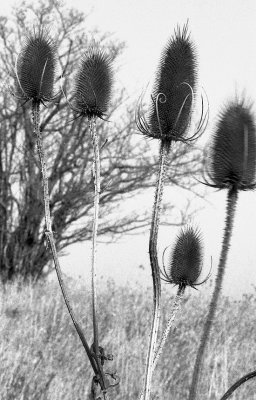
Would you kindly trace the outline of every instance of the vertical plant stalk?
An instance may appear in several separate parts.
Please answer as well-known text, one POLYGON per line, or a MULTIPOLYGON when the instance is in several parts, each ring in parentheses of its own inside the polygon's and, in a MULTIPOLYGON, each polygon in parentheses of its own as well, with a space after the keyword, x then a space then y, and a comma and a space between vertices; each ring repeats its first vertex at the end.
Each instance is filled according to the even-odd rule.
POLYGON ((143 395, 144 400, 149 400, 150 396, 151 385, 153 370, 154 352, 155 352, 158 330, 159 328, 160 312, 161 284, 160 277, 160 270, 158 262, 157 249, 157 245, 159 225, 161 206, 165 174, 165 169, 166 159, 170 146, 167 142, 161 141, 159 163, 158 178, 156 187, 152 218, 149 243, 149 252, 153 283, 153 316, 147 356, 145 378, 144 392, 143 395))
POLYGON ((191 385, 190 387, 189 400, 195 400, 196 396, 199 377, 204 354, 205 350, 209 337, 210 332, 212 325, 213 320, 215 316, 217 304, 219 297, 223 280, 225 269, 226 262, 231 239, 234 219, 238 195, 238 191, 236 187, 232 186, 228 192, 226 212, 226 220, 223 240, 221 253, 218 268, 218 270, 215 282, 215 286, 211 301, 209 307, 209 309, 206 321, 204 325, 204 329, 203 334, 201 338, 200 343, 198 350, 194 367, 191 385))
POLYGON ((168 337, 169 333, 178 311, 179 311, 183 297, 185 289, 185 287, 179 287, 173 304, 171 314, 168 320, 167 325, 164 331, 160 342, 157 350, 155 353, 155 355, 153 363, 153 372, 161 355, 166 341, 168 337))
POLYGON ((80 326, 77 321, 72 307, 69 301, 64 282, 59 262, 51 225, 50 206, 48 182, 46 162, 44 152, 39 123, 40 125, 40 104, 37 100, 32 100, 32 114, 34 130, 34 133, 36 137, 37 146, 41 169, 43 184, 43 191, 46 229, 45 234, 49 243, 53 257, 55 267, 58 280, 60 285, 64 300, 73 323, 81 341, 84 347, 93 369, 96 375, 97 373, 97 368, 94 360, 91 354, 89 346, 85 338, 80 326))
POLYGON ((94 188, 94 213, 93 224, 92 245, 91 274, 92 303, 93 327, 94 345, 96 360, 97 365, 102 374, 102 378, 104 379, 104 376, 100 359, 99 343, 98 324, 97 301, 96 275, 97 277, 96 268, 97 244, 98 221, 99 217, 99 209, 100 187, 100 155, 99 148, 98 137, 96 129, 96 118, 95 116, 89 119, 89 125, 90 133, 93 144, 93 151, 94 155, 93 164, 94 188))

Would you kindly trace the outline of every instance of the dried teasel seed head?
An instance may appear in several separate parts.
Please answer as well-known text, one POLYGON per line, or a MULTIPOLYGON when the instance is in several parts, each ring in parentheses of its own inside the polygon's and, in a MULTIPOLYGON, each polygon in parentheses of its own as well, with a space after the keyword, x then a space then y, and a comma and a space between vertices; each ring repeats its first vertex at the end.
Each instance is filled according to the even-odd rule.
POLYGON ((56 46, 46 30, 39 28, 28 34, 17 60, 16 71, 16 80, 15 84, 16 88, 17 96, 25 100, 29 100, 31 99, 37 102, 51 101, 53 94, 53 87, 55 75, 57 55, 56 46))
POLYGON ((197 78, 197 63, 194 45, 190 39, 187 23, 182 30, 178 27, 166 46, 162 54, 153 92, 152 98, 153 102, 150 113, 149 120, 149 124, 151 135, 156 138, 165 139, 168 141, 174 140, 178 140, 185 135, 190 124, 197 78))
POLYGON ((110 57, 102 50, 96 47, 91 47, 86 53, 82 59, 79 69, 75 78, 74 99, 75 102, 74 107, 75 111, 76 111, 90 119, 90 118, 97 117, 102 118, 107 111, 109 105, 111 94, 113 79, 112 61, 110 57))
POLYGON ((181 288, 188 286, 194 287, 204 282, 198 283, 197 281, 201 273, 202 268, 203 254, 203 249, 202 245, 201 236, 198 230, 193 229, 192 227, 185 228, 187 229, 182 229, 177 238, 170 257, 169 264, 163 275, 164 280, 170 283, 177 285, 181 288))
POLYGON ((248 190, 255 187, 256 161, 256 136, 254 119, 250 106, 245 105, 245 101, 236 99, 228 103, 221 112, 214 137, 210 155, 210 164, 208 168, 208 173, 211 183, 206 183, 217 188, 232 188, 240 190, 248 190))

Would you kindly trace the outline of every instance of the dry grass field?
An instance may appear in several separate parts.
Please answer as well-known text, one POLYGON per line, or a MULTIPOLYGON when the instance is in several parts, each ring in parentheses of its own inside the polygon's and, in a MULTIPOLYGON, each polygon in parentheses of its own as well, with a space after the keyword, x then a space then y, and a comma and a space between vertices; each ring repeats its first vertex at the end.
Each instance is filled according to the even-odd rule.
MULTIPOLYGON (((0 339, 0 400, 86 400, 92 376, 89 363, 67 312, 58 285, 52 282, 33 285, 20 286, 16 282, 1 288, 0 339)), ((107 282, 100 291, 99 299, 100 321, 99 327, 101 342, 107 353, 113 354, 115 360, 107 362, 106 369, 116 370, 121 380, 119 386, 111 390, 111 399, 120 400, 137 399, 141 388, 149 332, 151 305, 151 292, 138 287, 118 287, 112 282, 107 282)), ((198 400, 218 400, 232 383, 246 373, 256 368, 256 343, 254 330, 256 323, 256 294, 243 297, 239 302, 222 297, 207 353, 200 385, 198 400)), ((183 400, 187 397, 194 359, 201 334, 201 330, 211 290, 209 286, 199 291, 188 289, 183 305, 154 375, 153 388, 153 399, 164 399, 183 400)), ((89 342, 91 344, 92 326, 89 315, 90 293, 70 280, 69 288, 75 310, 80 319, 89 342)), ((231 400, 256 400, 255 380, 251 380, 238 389, 231 400)), ((165 287, 163 295, 163 321, 167 318, 175 288, 165 287)))

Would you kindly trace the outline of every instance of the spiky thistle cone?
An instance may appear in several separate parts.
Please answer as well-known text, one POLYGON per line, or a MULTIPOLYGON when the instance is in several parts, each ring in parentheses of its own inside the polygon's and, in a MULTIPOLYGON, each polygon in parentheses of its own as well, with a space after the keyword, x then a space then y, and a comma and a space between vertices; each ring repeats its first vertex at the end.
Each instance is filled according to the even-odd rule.
POLYGON ((96 364, 101 381, 101 389, 106 391, 106 378, 101 361, 99 341, 98 322, 97 292, 96 279, 96 268, 97 264, 96 260, 99 211, 99 204, 101 187, 100 184, 100 155, 98 135, 96 129, 96 119, 99 118, 103 119, 108 109, 111 97, 113 79, 112 60, 104 51, 95 46, 88 49, 82 59, 74 80, 73 98, 74 102, 72 106, 73 111, 77 112, 79 116, 88 118, 89 122, 89 128, 93 146, 93 168, 92 168, 94 179, 94 213, 92 235, 91 281, 92 293, 93 338, 93 348, 96 350, 94 355, 96 364))
POLYGON ((197 282, 202 270, 203 252, 203 248, 201 238, 199 231, 191 227, 188 227, 180 232, 177 237, 176 242, 171 253, 169 263, 167 268, 164 267, 163 278, 166 282, 171 283, 185 289, 186 286, 194 287, 202 283, 197 282))
POLYGON ((256 139, 254 119, 250 107, 246 106, 244 100, 240 101, 237 99, 227 104, 221 113, 213 141, 212 149, 210 153, 210 163, 208 174, 210 181, 205 184, 219 189, 228 188, 226 212, 226 219, 221 251, 215 283, 215 285, 210 304, 195 362, 189 396, 189 400, 196 400, 198 382, 206 346, 208 342, 212 325, 215 315, 223 281, 228 253, 230 245, 239 190, 247 190, 255 188, 256 146, 256 139))
POLYGON ((154 357, 153 368, 154 369, 161 354, 165 343, 168 337, 171 328, 181 304, 185 289, 188 285, 193 288, 203 283, 208 279, 209 275, 202 282, 198 282, 198 279, 201 273, 203 257, 203 249, 201 237, 199 231, 191 227, 188 227, 180 232, 177 238, 170 257, 168 266, 166 269, 163 265, 162 278, 164 281, 178 286, 178 290, 173 304, 171 309, 171 313, 159 344, 154 357))
POLYGON ((178 27, 164 49, 160 61, 156 77, 152 95, 152 104, 150 109, 148 121, 144 118, 139 116, 137 123, 140 131, 147 136, 169 142, 182 139, 185 135, 190 125, 197 82, 197 59, 194 45, 191 40, 188 31, 187 23, 182 29, 178 27))
POLYGON ((160 139, 160 148, 158 177, 155 194, 149 243, 149 251, 153 283, 153 314, 146 366, 144 393, 143 391, 144 400, 149 400, 150 395, 154 356, 159 326, 160 314, 161 283, 160 280, 160 269, 158 263, 157 246, 161 204, 164 184, 166 160, 169 153, 172 141, 182 140, 187 131, 190 123, 193 104, 196 81, 196 60, 194 47, 189 38, 187 24, 183 29, 177 28, 173 36, 168 43, 162 55, 156 79, 152 96, 152 105, 149 114, 148 121, 138 110, 137 117, 137 125, 139 130, 145 135, 151 138, 160 139))
POLYGON ((96 47, 91 47, 85 54, 82 59, 81 63, 75 78, 74 97, 74 108, 80 115, 85 116, 89 119, 99 117, 97 118, 102 118, 106 113, 110 102, 113 80, 112 60, 104 51, 96 47))
POLYGON ((39 28, 28 34, 25 40, 17 60, 16 71, 16 80, 15 84, 17 96, 25 100, 32 100, 39 103, 52 100, 53 94, 53 87, 55 76, 57 56, 56 55, 56 46, 49 34, 43 28, 39 28))
POLYGON ((255 185, 256 161, 256 146, 255 125, 253 115, 250 107, 245 105, 245 100, 240 101, 236 99, 225 106, 220 115, 219 120, 214 138, 210 158, 210 164, 208 173, 211 181, 210 185, 220 189, 233 187, 239 190, 247 190, 252 189, 255 185))
POLYGON ((77 320, 70 302, 68 292, 66 288, 60 266, 52 228, 50 210, 50 201, 47 171, 47 162, 44 151, 43 144, 43 140, 40 129, 40 104, 51 99, 53 95, 53 90, 54 76, 56 64, 56 50, 55 46, 50 38, 42 28, 28 36, 17 61, 16 72, 16 85, 17 97, 26 100, 24 101, 32 100, 32 116, 34 128, 34 133, 36 137, 38 153, 41 166, 43 184, 45 219, 45 234, 52 253, 55 267, 58 279, 65 302, 69 313, 79 337, 87 354, 96 377, 97 377, 97 382, 105 393, 106 387, 106 379, 102 369, 101 358, 99 361, 98 352, 95 356, 88 344, 81 327, 77 320))

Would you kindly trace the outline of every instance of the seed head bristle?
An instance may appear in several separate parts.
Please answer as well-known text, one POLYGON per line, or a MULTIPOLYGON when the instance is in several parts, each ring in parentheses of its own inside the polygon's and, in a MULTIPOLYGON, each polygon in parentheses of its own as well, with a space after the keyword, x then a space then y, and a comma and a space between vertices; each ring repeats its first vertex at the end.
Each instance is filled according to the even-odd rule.
POLYGON ((154 137, 170 141, 179 139, 185 135, 190 124, 197 81, 197 63, 195 49, 188 32, 188 25, 186 24, 182 30, 178 27, 167 44, 162 54, 152 96, 152 104, 149 119, 150 134, 154 137))
POLYGON ((184 287, 189 286, 193 287, 199 284, 197 281, 200 275, 202 269, 203 251, 201 236, 198 230, 193 229, 192 227, 188 227, 180 232, 177 238, 171 254, 168 267, 165 273, 165 280, 166 280, 180 287, 184 287))
POLYGON ((56 54, 56 46, 52 39, 49 35, 47 31, 40 27, 27 35, 20 53, 17 60, 16 73, 16 81, 15 83, 17 95, 24 100, 28 100, 32 99, 35 101, 42 102, 51 100, 53 96, 53 87, 55 75, 57 55, 56 54))
POLYGON ((255 187, 256 161, 256 141, 254 117, 251 111, 251 106, 245 105, 245 101, 236 99, 225 106, 220 115, 215 134, 213 139, 213 143, 210 155, 210 164, 208 174, 213 186, 217 188, 234 188, 240 190, 248 190, 255 187))
POLYGON ((113 79, 112 62, 110 57, 102 50, 92 46, 86 53, 82 59, 80 67, 75 78, 74 99, 75 102, 74 109, 81 114, 89 118, 96 117, 102 118, 107 111, 109 105, 111 94, 113 79))

